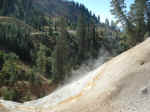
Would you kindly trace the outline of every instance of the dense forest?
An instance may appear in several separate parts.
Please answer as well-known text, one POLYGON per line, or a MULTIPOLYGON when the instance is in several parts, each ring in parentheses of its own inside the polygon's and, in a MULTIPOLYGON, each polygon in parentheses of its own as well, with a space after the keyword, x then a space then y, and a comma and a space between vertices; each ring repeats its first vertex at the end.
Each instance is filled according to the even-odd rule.
POLYGON ((58 84, 62 83, 64 79, 70 75, 72 70, 78 69, 82 63, 89 59, 94 59, 98 58, 99 51, 104 48, 112 54, 112 56, 120 53, 141 42, 150 35, 150 0, 135 0, 135 3, 131 5, 130 11, 128 13, 125 9, 126 5, 124 0, 112 0, 112 14, 114 14, 118 20, 117 22, 106 20, 105 23, 101 22, 100 17, 97 17, 88 10, 84 5, 76 3, 71 1, 53 0, 1 0, 0 3, 0 96, 7 100, 12 100, 22 102, 38 98, 46 95, 56 88, 58 84), (122 28, 118 27, 117 24, 118 22, 122 23, 122 28), (66 9, 63 12, 62 9, 66 9), (37 88, 36 90, 33 88, 37 88))

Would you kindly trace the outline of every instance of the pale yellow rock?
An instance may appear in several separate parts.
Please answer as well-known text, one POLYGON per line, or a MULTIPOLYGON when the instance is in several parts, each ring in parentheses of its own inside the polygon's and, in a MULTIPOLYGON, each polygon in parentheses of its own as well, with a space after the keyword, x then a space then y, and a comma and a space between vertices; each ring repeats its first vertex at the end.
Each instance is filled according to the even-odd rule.
POLYGON ((50 106, 51 105, 49 101, 47 101, 47 103, 40 105, 36 106, 31 104, 30 102, 30 106, 28 106, 24 104, 14 104, 10 102, 7 106, 8 102, 2 101, 0 101, 0 112, 149 112, 150 108, 150 39, 147 39, 146 41, 127 51, 107 62, 99 68, 97 69, 98 71, 91 80, 89 80, 79 93, 73 96, 67 98, 53 106, 50 106), (14 107, 12 107, 8 106, 10 105, 14 107))

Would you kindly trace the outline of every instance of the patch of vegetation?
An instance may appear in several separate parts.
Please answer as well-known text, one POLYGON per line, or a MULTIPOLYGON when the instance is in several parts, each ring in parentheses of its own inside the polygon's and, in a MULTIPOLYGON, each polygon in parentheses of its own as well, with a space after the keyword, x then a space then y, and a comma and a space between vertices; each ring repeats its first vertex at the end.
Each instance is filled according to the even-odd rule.
POLYGON ((31 69, 24 70, 23 65, 19 64, 19 59, 17 55, 13 53, 9 53, 7 54, 1 51, 0 52, 0 58, 3 63, 1 63, 0 78, 0 87, 2 88, 4 87, 4 89, 2 89, 1 93, 2 97, 4 97, 4 99, 8 100, 21 101, 23 96, 20 95, 23 93, 19 93, 21 92, 17 89, 18 83, 19 82, 28 82, 32 85, 39 85, 40 87, 41 83, 42 83, 40 78, 38 74, 31 69))
POLYGON ((146 38, 143 37, 149 35, 150 12, 149 7, 149 2, 145 1, 141 1, 135 0, 136 1, 133 5, 127 16, 123 9, 125 4, 122 0, 112 0, 113 14, 117 16, 118 20, 123 23, 123 28, 121 32, 117 26, 117 22, 111 21, 111 24, 107 18, 104 23, 100 22, 100 17, 97 17, 89 12, 84 6, 77 3, 57 0, 46 0, 37 2, 37 0, 1 0, 0 9, 0 15, 3 17, 0 17, 0 96, 8 100, 12 100, 21 102, 32 99, 41 97, 49 93, 50 85, 54 84, 56 85, 63 81, 67 77, 69 76, 72 69, 78 69, 82 63, 90 59, 94 59, 98 58, 98 54, 100 50, 106 49, 111 55, 115 55, 120 53, 141 42, 146 38), (46 13, 42 13, 43 9, 41 2, 47 7, 56 5, 58 9, 46 9, 46 13), (75 13, 70 16, 70 11, 75 13), (147 9, 145 13, 144 7, 147 9), (76 15, 80 15, 78 19, 76 15), (64 12, 67 14, 64 17, 64 12), (66 10, 59 10, 63 8, 66 10), (54 10, 55 14, 52 14, 54 10), (32 88, 38 88, 36 90, 32 88), (6 19, 4 22, 4 17, 6 19))

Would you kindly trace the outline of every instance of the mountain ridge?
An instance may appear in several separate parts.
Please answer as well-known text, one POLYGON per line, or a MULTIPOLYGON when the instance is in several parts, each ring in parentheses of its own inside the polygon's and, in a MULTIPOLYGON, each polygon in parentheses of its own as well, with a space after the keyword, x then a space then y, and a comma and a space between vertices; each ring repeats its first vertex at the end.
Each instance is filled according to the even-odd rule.
POLYGON ((92 19, 96 22, 94 23, 98 23, 98 18, 93 14, 82 4, 77 3, 73 1, 63 0, 15 0, 14 2, 14 0, 10 2, 9 0, 3 0, 1 1, 0 10, 0 16, 14 16, 20 19, 27 21, 32 21, 32 15, 43 15, 52 17, 63 16, 67 17, 67 19, 71 22, 75 22, 76 24, 78 16, 82 13, 85 15, 88 21, 91 19, 92 19))
POLYGON ((88 17, 94 19, 94 21, 98 23, 98 18, 93 14, 82 4, 77 3, 77 2, 65 0, 43 0, 45 1, 41 0, 33 0, 34 6, 35 7, 37 8, 40 7, 39 10, 42 12, 46 12, 44 13, 52 16, 67 16, 70 20, 77 21, 77 17, 82 13, 83 13, 88 17))

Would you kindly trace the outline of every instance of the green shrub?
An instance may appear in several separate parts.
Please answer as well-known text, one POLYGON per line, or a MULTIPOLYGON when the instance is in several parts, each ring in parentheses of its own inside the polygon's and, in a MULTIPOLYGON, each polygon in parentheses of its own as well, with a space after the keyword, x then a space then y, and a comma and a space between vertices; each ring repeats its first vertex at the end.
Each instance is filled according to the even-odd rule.
POLYGON ((4 88, 2 91, 2 96, 4 99, 5 100, 18 101, 19 99, 19 92, 17 90, 8 88, 4 88))
POLYGON ((2 70, 1 71, 0 79, 2 79, 2 80, 1 84, 2 82, 5 86, 5 84, 8 85, 14 85, 17 80, 18 80, 20 76, 18 76, 22 74, 19 74, 20 70, 19 72, 19 68, 18 68, 16 63, 11 63, 11 61, 6 61, 3 66, 2 70))

